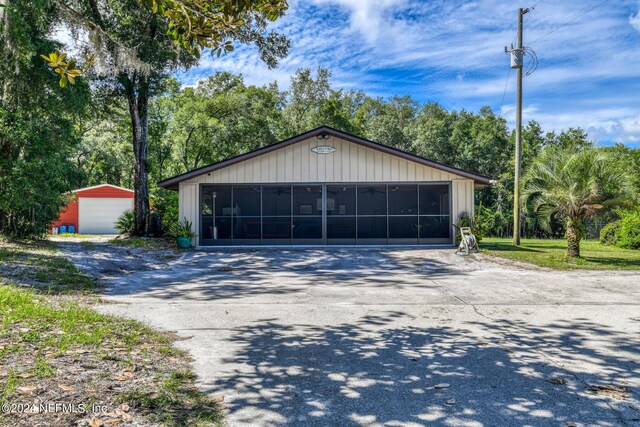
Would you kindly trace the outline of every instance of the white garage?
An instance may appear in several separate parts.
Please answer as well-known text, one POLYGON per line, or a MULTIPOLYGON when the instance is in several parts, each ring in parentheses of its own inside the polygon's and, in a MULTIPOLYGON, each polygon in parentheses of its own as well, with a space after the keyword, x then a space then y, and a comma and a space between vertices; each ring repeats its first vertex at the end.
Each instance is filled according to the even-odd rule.
POLYGON ((62 230, 62 226, 79 234, 118 234, 113 223, 127 210, 132 210, 134 206, 134 192, 128 189, 109 184, 102 184, 94 186, 78 189, 71 192, 71 202, 60 212, 58 220, 52 226, 62 230))
POLYGON ((83 197, 79 199, 79 231, 83 234, 116 234, 119 232, 115 229, 114 224, 119 217, 127 210, 133 209, 133 199, 129 198, 93 198, 83 197))

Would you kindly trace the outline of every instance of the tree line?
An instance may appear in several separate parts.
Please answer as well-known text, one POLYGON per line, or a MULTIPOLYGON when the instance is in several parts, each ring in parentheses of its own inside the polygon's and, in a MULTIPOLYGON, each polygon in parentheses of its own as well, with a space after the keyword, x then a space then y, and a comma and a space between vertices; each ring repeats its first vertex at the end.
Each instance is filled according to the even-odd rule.
MULTIPOLYGON (((399 96, 386 99, 368 96, 364 91, 332 88, 329 70, 321 68, 317 70, 301 69, 293 75, 288 89, 282 91, 275 82, 264 86, 247 85, 241 75, 221 72, 200 81, 194 87, 182 87, 173 77, 166 80, 162 92, 151 100, 149 118, 149 172, 152 183, 212 163, 283 140, 319 126, 325 125, 452 166, 484 175, 497 180, 494 186, 477 191, 476 198, 478 218, 486 235, 509 236, 512 231, 514 132, 508 126, 506 120, 485 106, 478 111, 449 111, 436 102, 421 103, 408 96, 399 96)), ((133 185, 131 148, 127 136, 130 131, 123 105, 110 105, 110 115, 95 118, 82 141, 77 161, 87 185, 108 182, 128 187, 133 185)), ((594 144, 581 128, 572 128, 559 132, 545 132, 537 122, 531 120, 523 129, 523 169, 527 169, 546 148, 583 150, 593 148, 594 144)), ((525 236, 563 236, 565 227, 561 221, 551 222, 551 232, 542 228, 537 217, 524 211, 523 230, 525 236)), ((175 220, 175 194, 151 185, 152 205, 175 220)), ((640 165, 640 152, 618 145, 601 150, 613 151, 622 163, 640 165)), ((640 188, 636 178, 635 193, 640 188)))

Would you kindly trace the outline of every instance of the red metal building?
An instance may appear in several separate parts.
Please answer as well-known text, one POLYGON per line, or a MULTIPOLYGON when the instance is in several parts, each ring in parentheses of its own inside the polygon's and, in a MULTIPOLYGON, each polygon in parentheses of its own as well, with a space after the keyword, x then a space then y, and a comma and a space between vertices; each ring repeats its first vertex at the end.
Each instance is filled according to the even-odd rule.
POLYGON ((58 229, 62 226, 73 226, 76 233, 85 234, 117 234, 113 224, 124 211, 133 209, 134 191, 109 184, 102 184, 72 191, 73 201, 60 212, 59 219, 52 225, 58 229))

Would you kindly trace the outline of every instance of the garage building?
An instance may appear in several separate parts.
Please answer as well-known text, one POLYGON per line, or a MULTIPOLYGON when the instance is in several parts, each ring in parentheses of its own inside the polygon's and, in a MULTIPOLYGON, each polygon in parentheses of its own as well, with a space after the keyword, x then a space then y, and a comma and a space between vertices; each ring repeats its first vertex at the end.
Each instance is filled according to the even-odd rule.
POLYGON ((438 163, 409 153, 324 126, 292 138, 158 182, 160 187, 179 191, 179 214, 193 223, 197 236, 192 243, 197 246, 258 245, 346 245, 425 244, 452 244, 454 237, 452 226, 463 211, 473 215, 474 205, 474 189, 492 184, 489 178, 438 163))
POLYGON ((118 234, 113 224, 124 211, 133 209, 134 191, 109 184, 102 184, 72 191, 73 201, 66 206, 53 226, 58 228, 62 226, 73 226, 78 234, 118 234))

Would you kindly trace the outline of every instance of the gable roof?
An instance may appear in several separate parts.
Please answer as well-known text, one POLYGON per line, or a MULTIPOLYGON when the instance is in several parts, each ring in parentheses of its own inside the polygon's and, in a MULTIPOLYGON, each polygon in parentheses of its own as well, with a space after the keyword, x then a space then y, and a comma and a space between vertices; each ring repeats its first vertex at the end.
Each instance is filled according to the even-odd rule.
POLYGON ((327 134, 357 144, 392 155, 440 170, 474 180, 474 183, 481 186, 492 185, 492 179, 484 176, 449 166, 394 148, 340 131, 336 129, 326 126, 322 126, 315 129, 282 141, 209 165, 192 170, 158 182, 158 186, 166 189, 177 190, 180 182, 253 158, 288 146, 296 143, 322 134, 327 134))
POLYGON ((101 184, 93 186, 78 189, 70 191, 70 193, 76 193, 84 191, 89 190, 105 187, 109 187, 129 192, 134 193, 134 191, 129 189, 110 184, 104 183, 106 184, 101 184))

